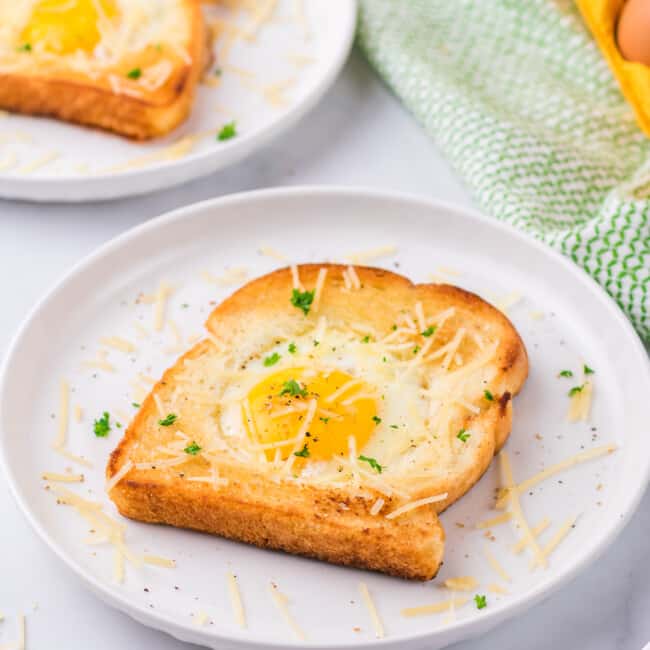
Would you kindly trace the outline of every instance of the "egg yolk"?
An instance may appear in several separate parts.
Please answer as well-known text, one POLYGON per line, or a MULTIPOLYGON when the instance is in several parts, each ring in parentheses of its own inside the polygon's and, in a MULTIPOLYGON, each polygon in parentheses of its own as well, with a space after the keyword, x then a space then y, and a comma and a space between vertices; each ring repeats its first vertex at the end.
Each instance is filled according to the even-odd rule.
POLYGON ((328 460, 338 456, 347 456, 349 452, 349 437, 354 436, 358 453, 368 441, 379 421, 375 393, 368 385, 341 371, 313 374, 302 368, 290 368, 272 374, 256 385, 248 394, 249 414, 244 408, 242 416, 248 434, 252 441, 262 444, 268 460, 273 460, 278 453, 284 460, 298 448, 298 458, 309 460, 328 460), (316 412, 301 443, 295 442, 307 417, 309 404, 316 399, 316 412))
MULTIPOLYGON (((61 55, 71 54, 79 49, 89 53, 93 51, 100 41, 101 35, 98 25, 100 18, 95 2, 91 0, 40 0, 35 5, 29 21, 21 35, 21 44, 40 44, 49 52, 61 55)), ((105 17, 112 18, 116 16, 118 11, 114 0, 99 0, 98 4, 105 17)))

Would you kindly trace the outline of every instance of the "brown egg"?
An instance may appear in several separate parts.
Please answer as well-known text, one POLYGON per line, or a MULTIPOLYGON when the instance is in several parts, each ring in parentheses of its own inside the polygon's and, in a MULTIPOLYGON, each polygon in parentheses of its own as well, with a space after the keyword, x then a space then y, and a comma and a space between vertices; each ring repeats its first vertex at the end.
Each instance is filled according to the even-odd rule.
POLYGON ((620 53, 626 60, 640 63, 650 66, 650 0, 627 0, 624 4, 620 13, 617 26, 617 40, 620 53))

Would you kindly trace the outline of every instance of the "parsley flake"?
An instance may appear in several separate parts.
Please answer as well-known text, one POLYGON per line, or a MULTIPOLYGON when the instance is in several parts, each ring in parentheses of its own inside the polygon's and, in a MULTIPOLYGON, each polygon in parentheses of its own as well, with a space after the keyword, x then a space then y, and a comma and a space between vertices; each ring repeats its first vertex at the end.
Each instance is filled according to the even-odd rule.
POLYGON ((486 607, 487 605, 487 600, 485 595, 482 595, 476 594, 474 598, 474 599, 477 609, 482 609, 486 607))
POLYGON ((32 47, 30 43, 26 43, 16 48, 17 52, 22 52, 31 53, 32 51, 32 47))
POLYGON ((429 337, 433 335, 435 332, 437 328, 434 326, 430 326, 425 329, 425 330, 421 332, 421 335, 425 337, 429 337))
POLYGON ((414 355, 418 353, 420 350, 420 346, 415 346, 413 349, 413 353, 414 355))
POLYGON ((297 351, 297 347, 295 343, 291 342, 288 346, 288 350, 290 354, 295 354, 297 351))
POLYGON ((142 71, 140 67, 136 67, 127 72, 126 76, 130 79, 135 80, 139 79, 142 75, 142 71))
POLYGON ((372 469, 374 469, 378 473, 382 473, 383 469, 381 465, 377 461, 376 459, 371 457, 367 457, 363 455, 358 456, 358 460, 368 463, 372 469))
POLYGON ((583 366, 583 371, 585 375, 588 375, 595 374, 595 371, 587 365, 585 363, 583 366))
POLYGON ((306 388, 302 387, 295 379, 291 379, 283 383, 283 387, 279 394, 280 396, 289 395, 292 397, 307 397, 307 392, 306 388))
POLYGON ((304 291, 302 292, 298 289, 293 289, 290 301, 293 306, 303 311, 304 315, 308 314, 314 299, 315 291, 304 291))
POLYGON ((484 390, 484 396, 486 400, 490 401, 494 401, 494 397, 492 393, 488 390, 486 390, 488 389, 484 390))
POLYGON ((108 412, 103 412, 102 416, 98 419, 94 420, 94 432, 97 437, 107 437, 111 430, 110 421, 110 416, 108 412))
POLYGON ((585 384, 580 385, 572 387, 568 392, 568 396, 571 397, 581 392, 584 388, 585 384))
POLYGON ((398 425, 394 424, 391 424, 390 426, 389 424, 390 428, 394 429, 398 429, 398 425))
POLYGON ((573 372, 570 370, 563 370, 561 371, 560 371, 558 376, 568 378, 573 376, 573 372))
POLYGON ((217 140, 221 141, 225 141, 231 139, 237 135, 236 126, 236 122, 232 121, 223 125, 217 136, 217 140))
POLYGON ((265 367, 269 367, 274 365, 280 360, 281 356, 279 353, 275 352, 274 353, 268 356, 264 359, 263 364, 265 367))
POLYGON ((305 443, 302 449, 299 451, 294 452, 294 456, 305 458, 309 457, 310 455, 309 449, 307 444, 305 443))
POLYGON ((467 442, 468 438, 472 435, 470 433, 465 430, 467 429, 461 428, 456 437, 464 443, 467 442))
POLYGON ((377 424, 380 424, 382 420, 377 415, 373 415, 375 416, 372 416, 372 420, 377 424))
POLYGON ((361 340, 362 343, 366 343, 366 344, 370 342, 370 337, 369 335, 365 335, 361 340))
POLYGON ((325 424, 327 424, 329 422, 330 418, 331 417, 319 417, 320 420, 325 424))
POLYGON ((134 402, 132 402, 132 406, 137 409, 141 407, 141 404, 134 402))
POLYGON ((171 426, 178 418, 177 414, 169 413, 165 418, 158 421, 159 426, 171 426))
POLYGON ((184 447, 184 452, 190 455, 196 456, 202 449, 194 440, 191 444, 189 444, 185 449, 184 447))

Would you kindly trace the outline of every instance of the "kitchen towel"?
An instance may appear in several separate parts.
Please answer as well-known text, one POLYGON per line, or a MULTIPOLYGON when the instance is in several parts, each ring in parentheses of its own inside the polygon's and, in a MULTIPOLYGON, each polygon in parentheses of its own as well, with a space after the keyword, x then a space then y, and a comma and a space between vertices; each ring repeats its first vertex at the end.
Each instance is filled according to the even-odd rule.
POLYGON ((574 260, 602 285, 626 313, 647 345, 650 341, 650 141, 642 134, 610 71, 572 0, 360 0, 357 42, 388 85, 423 125, 462 177, 482 210, 535 236, 574 260))

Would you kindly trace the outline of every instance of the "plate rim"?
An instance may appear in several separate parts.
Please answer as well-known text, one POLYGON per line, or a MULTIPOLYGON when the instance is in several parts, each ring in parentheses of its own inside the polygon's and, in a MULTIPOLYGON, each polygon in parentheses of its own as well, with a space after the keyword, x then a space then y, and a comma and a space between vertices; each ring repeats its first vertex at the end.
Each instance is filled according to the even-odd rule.
MULTIPOLYGON (((157 190, 148 188, 116 191, 116 187, 154 178, 162 169, 170 173, 174 169, 182 179, 161 187, 171 188, 206 176, 233 165, 274 141, 287 132, 316 107, 338 78, 350 55, 355 39, 358 11, 358 0, 337 0, 335 10, 341 17, 342 32, 341 45, 335 56, 328 60, 327 66, 316 84, 306 96, 283 113, 273 122, 239 138, 223 143, 219 149, 192 153, 180 159, 171 161, 158 161, 144 167, 108 173, 60 176, 49 176, 37 173, 24 177, 0 171, 0 198, 36 202, 76 203, 80 202, 112 200, 150 193, 157 190), (98 186, 107 182, 115 189, 99 193, 94 199, 90 192, 98 186), (66 190, 74 190, 74 196, 62 196, 66 190), (193 167, 200 168, 185 176, 181 175, 193 167), (3 184, 11 186, 3 189, 3 184), (29 196, 30 192, 37 196, 29 196)), ((180 128, 181 124, 167 135, 172 135, 180 128)), ((71 124, 81 129, 94 128, 71 124)), ((35 119, 51 119, 46 117, 35 119)))
MULTIPOLYGON (((248 191, 205 200, 175 209, 129 229, 104 243, 77 262, 48 288, 23 319, 10 342, 0 368, 0 465, 12 495, 30 524, 41 539, 100 599, 144 624, 166 632, 183 641, 230 644, 224 647, 260 650, 264 648, 304 648, 344 650, 362 648, 411 646, 435 640, 439 631, 419 632, 380 639, 361 640, 351 643, 303 642, 292 639, 266 641, 240 638, 223 632, 207 634, 172 620, 157 612, 133 603, 111 590, 109 585, 77 565, 51 537, 32 511, 27 498, 21 494, 17 479, 6 454, 3 409, 9 373, 19 357, 19 347, 27 329, 38 314, 72 278, 134 237, 204 212, 211 208, 276 198, 317 200, 321 197, 336 197, 360 200, 394 201, 477 221, 515 237, 524 245, 531 246, 546 254, 566 272, 578 275, 599 298, 626 333, 626 343, 634 346, 645 363, 645 379, 650 386, 650 360, 641 339, 616 303, 594 279, 572 261, 539 240, 509 224, 483 214, 476 209, 407 192, 382 190, 369 187, 330 185, 300 185, 295 186, 248 191)), ((487 611, 480 619, 461 620, 445 628, 453 637, 450 642, 467 639, 480 627, 486 630, 514 617, 567 584, 597 559, 618 537, 636 511, 650 481, 650 456, 647 456, 640 482, 633 494, 628 494, 628 498, 600 542, 554 578, 542 581, 512 604, 487 611)))

